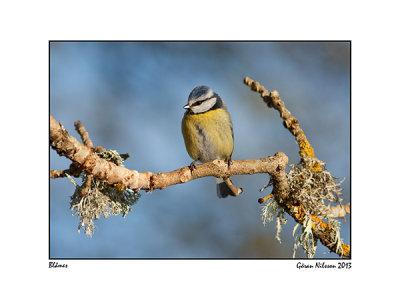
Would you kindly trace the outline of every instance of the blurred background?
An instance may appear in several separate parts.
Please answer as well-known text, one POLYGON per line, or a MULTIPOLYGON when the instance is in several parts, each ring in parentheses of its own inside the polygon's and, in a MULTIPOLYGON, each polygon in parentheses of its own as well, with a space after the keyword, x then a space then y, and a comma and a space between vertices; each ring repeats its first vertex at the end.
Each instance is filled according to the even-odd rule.
MULTIPOLYGON (((192 161, 185 149, 180 127, 188 95, 195 86, 208 85, 225 100, 233 121, 235 140, 233 159, 249 159, 270 156, 280 151, 288 155, 290 164, 299 163, 298 147, 293 136, 283 126, 278 112, 267 107, 258 94, 242 83, 245 76, 258 81, 269 90, 277 89, 287 108, 299 121, 318 158, 324 161, 333 176, 346 179, 343 185, 344 204, 350 201, 350 42, 50 42, 50 114, 67 129, 70 134, 81 140, 74 129, 74 121, 81 120, 95 145, 131 154, 124 166, 140 171, 166 172, 189 165, 192 161)), ((204 178, 149 193, 141 191, 141 198, 126 217, 113 216, 95 221, 96 228, 92 237, 85 236, 84 230, 78 233, 78 217, 72 216, 69 201, 75 189, 67 178, 50 180, 50 258, 292 258, 293 240, 292 231, 295 222, 289 217, 281 232, 282 244, 275 239, 276 229, 275 220, 264 227, 260 218, 261 206, 256 200, 270 193, 271 187, 260 193, 259 189, 269 182, 268 174, 258 174, 250 176, 234 176, 231 180, 245 191, 240 197, 216 198, 215 178, 204 178)), ((50 168, 60 170, 68 168, 70 161, 50 149, 50 168)), ((341 219, 341 235, 345 243, 350 243, 350 215, 346 223, 341 219)), ((319 243, 315 258, 339 258, 319 243)), ((296 251, 296 257, 306 257, 301 248, 296 251)))

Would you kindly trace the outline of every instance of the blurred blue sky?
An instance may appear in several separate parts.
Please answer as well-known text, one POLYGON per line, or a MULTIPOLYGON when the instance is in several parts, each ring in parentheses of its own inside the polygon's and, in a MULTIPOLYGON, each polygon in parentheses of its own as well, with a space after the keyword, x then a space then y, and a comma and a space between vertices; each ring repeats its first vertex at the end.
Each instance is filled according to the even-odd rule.
MULTIPOLYGON (((347 179, 343 185, 344 203, 350 200, 350 44, 346 42, 50 42, 50 113, 57 121, 62 123, 71 135, 79 138, 74 129, 74 122, 80 120, 87 129, 94 144, 123 153, 129 152, 132 156, 124 163, 127 168, 142 171, 161 172, 174 170, 190 164, 191 160, 186 152, 180 129, 180 125, 188 95, 195 86, 208 85, 225 100, 232 117, 235 137, 234 159, 245 159, 265 157, 281 151, 289 156, 289 163, 299 163, 298 148, 294 138, 283 126, 278 112, 267 107, 258 95, 242 83, 245 76, 258 81, 269 90, 278 90, 288 109, 299 121, 318 158, 326 162, 328 168, 334 176, 347 179)), ((274 239, 276 231, 274 221, 264 227, 260 219, 261 207, 257 199, 268 194, 269 189, 260 194, 259 189, 268 182, 270 176, 263 174, 249 176, 233 176, 233 182, 245 191, 240 197, 216 198, 215 178, 204 178, 150 193, 141 192, 142 196, 127 217, 116 216, 97 220, 93 238, 77 232, 78 218, 71 216, 69 198, 75 189, 68 179, 50 180, 50 258, 127 258, 180 257, 184 258, 277 257, 291 257, 293 243, 292 230, 294 225, 290 217, 282 232, 282 245, 274 239)), ((50 169, 67 169, 69 161, 50 150, 50 169)), ((345 224, 342 220, 342 237, 346 243, 350 243, 350 218, 345 224)), ((338 258, 319 243, 316 257, 338 258)), ((305 257, 300 248, 296 257, 305 257)))

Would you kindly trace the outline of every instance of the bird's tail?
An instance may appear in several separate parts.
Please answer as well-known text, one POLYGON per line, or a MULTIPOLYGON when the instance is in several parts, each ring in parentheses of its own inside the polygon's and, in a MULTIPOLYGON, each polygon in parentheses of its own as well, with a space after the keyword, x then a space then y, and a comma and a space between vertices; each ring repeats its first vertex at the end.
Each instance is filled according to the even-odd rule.
POLYGON ((229 187, 224 181, 223 178, 216 178, 217 188, 217 194, 219 198, 226 198, 228 195, 235 196, 235 195, 229 187))

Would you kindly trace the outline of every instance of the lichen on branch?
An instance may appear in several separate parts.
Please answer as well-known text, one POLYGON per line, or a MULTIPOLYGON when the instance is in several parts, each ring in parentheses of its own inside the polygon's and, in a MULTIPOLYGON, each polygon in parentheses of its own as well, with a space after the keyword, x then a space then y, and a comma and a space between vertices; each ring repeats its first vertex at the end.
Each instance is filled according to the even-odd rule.
POLYGON ((295 236, 294 253, 298 245, 302 245, 309 258, 314 256, 316 248, 316 240, 318 240, 332 251, 345 258, 350 257, 350 246, 343 243, 340 237, 340 223, 333 218, 343 217, 350 212, 350 204, 342 205, 341 190, 340 186, 344 180, 338 182, 325 167, 325 163, 315 157, 313 148, 308 141, 298 121, 286 107, 278 92, 274 90, 270 92, 257 82, 245 76, 244 83, 260 95, 263 100, 268 106, 277 110, 283 120, 283 124, 294 136, 299 147, 300 162, 297 166, 292 164, 290 172, 286 174, 289 193, 283 198, 273 193, 258 200, 262 203, 268 200, 262 211, 263 222, 270 220, 272 215, 277 215, 277 238, 280 228, 282 210, 292 216, 301 227, 302 233, 295 236), (330 207, 331 203, 339 202, 338 206, 330 207), (272 205, 273 201, 280 206, 279 210, 276 205, 272 205))

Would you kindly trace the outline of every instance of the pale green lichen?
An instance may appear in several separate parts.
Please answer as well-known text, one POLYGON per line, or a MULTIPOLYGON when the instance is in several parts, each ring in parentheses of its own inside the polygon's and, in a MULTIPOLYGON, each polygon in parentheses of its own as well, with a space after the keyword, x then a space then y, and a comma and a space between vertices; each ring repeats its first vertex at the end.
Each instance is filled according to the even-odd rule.
POLYGON ((298 229, 296 234, 295 236, 296 230, 299 226, 299 223, 296 224, 293 231, 294 240, 293 251, 293 258, 295 258, 296 249, 301 245, 306 254, 308 258, 312 258, 315 254, 317 247, 317 240, 313 234, 312 231, 312 224, 313 224, 310 216, 306 215, 304 219, 304 223, 301 227, 301 234, 298 229))
POLYGON ((342 196, 342 190, 341 185, 345 179, 344 179, 337 183, 337 178, 333 177, 325 168, 325 163, 315 158, 309 157, 304 157, 300 165, 291 165, 291 169, 287 175, 288 184, 292 198, 300 201, 305 212, 309 214, 328 217, 329 213, 330 203, 337 202, 341 204, 343 200, 342 196), (322 166, 322 170, 316 170, 311 167, 317 164, 322 166))
POLYGON ((264 226, 265 226, 267 222, 271 222, 280 210, 283 210, 274 199, 269 199, 262 208, 261 218, 264 226))
POLYGON ((282 229, 282 225, 285 225, 287 223, 287 219, 284 214, 284 211, 282 210, 280 210, 277 215, 276 222, 276 234, 275 238, 281 243, 281 241, 280 234, 282 229))
MULTIPOLYGON (((342 192, 341 184, 343 183, 344 179, 339 182, 325 168, 325 163, 313 157, 303 157, 300 165, 291 165, 291 169, 287 175, 288 182, 291 200, 297 201, 301 204, 302 216, 302 224, 297 223, 293 230, 294 243, 293 248, 293 257, 295 257, 296 249, 301 245, 308 258, 312 258, 315 254, 317 247, 317 240, 313 234, 313 223, 312 216, 317 216, 321 219, 326 219, 326 225, 329 229, 330 238, 336 245, 336 253, 343 253, 343 248, 342 246, 343 242, 340 236, 340 222, 330 215, 330 204, 336 202, 340 204, 343 200, 341 196, 342 192), (322 166, 320 169, 312 168, 316 165, 322 166), (299 226, 302 229, 298 230, 299 226)), ((276 216, 276 239, 280 242, 280 233, 282 225, 286 223, 286 218, 283 222, 284 215, 284 211, 275 199, 270 199, 262 208, 261 216, 264 225, 273 220, 276 216)), ((299 216, 301 215, 299 210, 299 216)))
POLYGON ((119 166, 123 166, 123 163, 124 159, 120 156, 118 152, 114 150, 109 150, 96 154, 100 157, 106 160, 114 163, 119 166))
MULTIPOLYGON (((78 232, 82 229, 84 229, 87 236, 92 236, 95 228, 93 220, 98 219, 102 216, 106 218, 112 215, 117 215, 121 213, 123 218, 132 210, 132 206, 138 201, 140 194, 128 189, 124 189, 122 190, 117 187, 92 177, 90 187, 86 190, 86 194, 81 192, 85 187, 85 183, 87 180, 87 174, 81 175, 82 182, 81 186, 77 184, 72 177, 68 176, 75 186, 75 191, 71 198, 70 207, 71 205, 72 214, 78 216, 80 220, 78 227, 78 232)), ((111 150, 98 154, 98 155, 107 160, 113 162, 118 165, 122 165, 123 160, 119 154, 114 150, 111 150)))
POLYGON ((280 233, 282 229, 282 225, 285 225, 287 221, 286 217, 284 216, 284 212, 283 208, 279 206, 277 202, 273 199, 269 199, 266 203, 262 208, 261 218, 264 226, 268 223, 266 222, 271 222, 275 217, 276 215, 276 235, 275 237, 281 244, 280 233))

